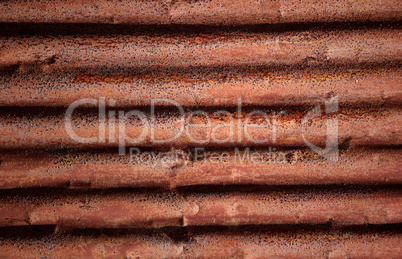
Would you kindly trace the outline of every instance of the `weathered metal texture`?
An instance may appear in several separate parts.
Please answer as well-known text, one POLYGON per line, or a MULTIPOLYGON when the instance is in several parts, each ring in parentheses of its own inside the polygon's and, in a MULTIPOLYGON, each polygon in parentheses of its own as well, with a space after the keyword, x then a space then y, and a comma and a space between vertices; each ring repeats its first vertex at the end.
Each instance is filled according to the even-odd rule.
MULTIPOLYGON (((15 72, 4 76, 0 80, 3 87, 0 91, 4 98, 0 100, 0 106, 33 106, 66 107, 75 101, 84 98, 97 98, 105 96, 116 101, 115 107, 122 106, 144 106, 151 105, 152 99, 165 99, 176 100, 178 104, 185 106, 234 106, 238 104, 240 98, 243 105, 294 105, 311 105, 320 104, 328 95, 339 96, 339 104, 350 105, 368 104, 383 105, 394 105, 400 103, 402 98, 400 64, 390 65, 386 63, 382 63, 369 67, 342 67, 335 69, 331 67, 302 68, 288 67, 237 68, 216 68, 158 69, 143 72, 138 69, 122 69, 117 73, 114 68, 108 69, 104 72, 98 72, 93 68, 88 68, 83 72, 79 69, 48 73, 44 71, 33 70, 24 72, 24 67, 14 66, 15 72)), ((90 106, 85 103, 81 106, 90 106)))
POLYGON ((309 30, 298 32, 239 32, 235 35, 230 31, 193 35, 150 34, 144 35, 91 36, 85 35, 36 37, 3 36, 0 40, 2 46, 0 64, 3 76, 1 93, 4 97, 0 102, 1 106, 67 106, 78 99, 104 96, 115 99, 117 106, 150 105, 153 98, 176 99, 180 105, 188 106, 235 105, 240 97, 245 105, 303 105, 317 103, 329 95, 338 95, 341 103, 397 104, 401 102, 400 74, 399 70, 402 56, 402 41, 400 28, 379 28, 348 30, 309 30))
POLYGON ((136 0, 112 1, 10 0, 0 2, 0 257, 12 258, 41 257, 99 257, 122 258, 151 257, 166 258, 357 257, 398 258, 402 256, 401 225, 402 221, 401 162, 402 44, 401 30, 402 6, 398 0, 350 1, 259 1, 227 0, 202 1, 148 1, 136 0), (333 161, 312 147, 327 147, 328 139, 336 143, 337 161, 333 161), (77 107, 69 122, 66 110, 71 103, 84 98, 93 98, 77 107), (140 160, 128 151, 133 147, 150 156, 140 160), (123 115, 135 110, 147 120, 123 115), (167 99, 156 103, 155 117, 150 107, 155 99, 167 99), (177 157, 159 158, 160 153, 181 155, 177 157), (273 116, 266 118, 258 113, 248 116, 257 110, 273 116), (126 155, 119 155, 119 146, 125 146, 126 155), (203 115, 191 115, 196 110, 204 111, 203 115), (145 138, 132 140, 145 131, 145 138), (243 153, 258 152, 258 158, 243 153), (174 104, 183 106, 182 114, 174 104))
MULTIPOLYGON (((155 153, 154 159, 142 160, 133 156, 120 156, 112 151, 89 151, 85 152, 17 151, 0 152, 0 185, 1 189, 52 187, 56 188, 93 189, 140 187, 154 187, 170 189, 183 186, 212 185, 306 185, 356 184, 375 185, 401 184, 401 169, 400 151, 396 149, 387 149, 359 148, 342 151, 336 163, 326 161, 308 149, 275 150, 277 151, 240 149, 236 154, 232 150, 211 150, 218 154, 229 154, 223 162, 219 159, 210 159, 211 155, 202 154, 211 151, 201 152, 197 162, 194 157, 194 151, 191 150, 191 156, 180 159, 167 159, 157 158, 155 153), (257 151, 262 154, 260 160, 252 160, 250 155, 257 151)), ((151 150, 142 150, 148 152, 151 150)))
POLYGON ((166 36, 152 37, 148 35, 140 36, 121 35, 116 37, 68 36, 57 37, 49 36, 45 38, 31 37, 26 38, 12 37, 3 38, 1 44, 2 66, 10 66, 19 64, 19 70, 23 71, 30 68, 51 71, 75 68, 96 68, 98 72, 101 67, 113 67, 117 70, 121 67, 173 67, 202 66, 281 65, 289 65, 307 62, 319 63, 323 62, 334 65, 352 62, 357 63, 400 61, 402 52, 401 44, 402 40, 400 29, 384 29, 325 31, 270 33, 270 32, 250 34, 241 32, 236 35, 220 34, 199 35, 199 38, 176 36, 166 36))
POLYGON ((259 227, 233 228, 188 228, 184 231, 180 229, 161 229, 149 231, 145 230, 117 230, 109 231, 105 230, 95 233, 87 231, 79 231, 53 234, 46 229, 44 233, 27 228, 19 229, 15 231, 21 235, 18 240, 9 235, 0 237, 0 254, 6 258, 24 258, 28 257, 65 258, 75 257, 96 258, 102 257, 109 258, 147 258, 151 257, 168 258, 218 258, 237 257, 258 258, 271 257, 298 258, 303 257, 326 258, 353 258, 358 257, 373 258, 399 258, 401 251, 402 238, 400 233, 389 227, 385 228, 361 227, 359 229, 347 227, 339 228, 329 228, 321 226, 307 227, 283 227, 278 228, 273 226, 266 227, 258 226, 259 227))
POLYGON ((33 0, 26 1, 18 0, 1 1, 0 10, 0 22, 39 22, 114 23, 151 24, 215 24, 249 24, 272 23, 307 22, 361 21, 383 21, 400 19, 402 8, 398 0, 368 0, 349 1, 343 0, 339 1, 333 0, 322 1, 306 0, 302 1, 270 0, 265 1, 255 0, 218 0, 214 1, 162 0, 145 1, 141 0, 127 0, 118 2, 103 0, 94 2, 90 1, 77 1, 46 0, 38 2, 33 0))
MULTIPOLYGON (((30 113, 24 109, 4 108, 0 115, 0 145, 5 149, 28 149, 35 148, 39 149, 54 148, 97 148, 125 146, 130 147, 204 147, 213 146, 230 147, 251 145, 256 146, 271 146, 306 147, 306 139, 313 144, 325 146, 327 138, 327 121, 331 118, 338 118, 338 140, 340 144, 346 143, 350 146, 375 145, 387 145, 396 146, 402 144, 401 123, 401 114, 398 108, 357 109, 346 108, 334 113, 304 121, 302 116, 308 113, 309 109, 289 111, 284 115, 266 118, 261 115, 252 115, 253 110, 231 113, 220 116, 206 110, 207 117, 203 115, 192 115, 191 110, 181 114, 175 111, 171 111, 158 107, 153 117, 149 108, 143 111, 143 119, 133 116, 117 118, 115 113, 115 120, 105 119, 105 133, 102 132, 98 110, 76 112, 71 115, 71 122, 66 123, 65 110, 43 111, 39 109, 32 109, 30 113), (71 132, 67 131, 67 126, 71 124, 71 132)), ((266 110, 267 115, 280 111, 266 110)))
POLYGON ((94 191, 85 192, 68 190, 62 191, 55 191, 47 190, 45 195, 39 195, 32 191, 9 193, 0 197, 0 226, 36 225, 55 225, 59 228, 110 228, 179 226, 226 225, 289 224, 324 224, 328 222, 339 225, 380 224, 400 223, 402 219, 402 194, 399 188, 389 187, 385 188, 337 187, 326 187, 308 188, 304 187, 282 188, 238 188, 233 191, 226 191, 214 192, 218 188, 208 189, 203 192, 194 192, 162 193, 149 191, 145 192, 134 192, 126 190, 94 191))

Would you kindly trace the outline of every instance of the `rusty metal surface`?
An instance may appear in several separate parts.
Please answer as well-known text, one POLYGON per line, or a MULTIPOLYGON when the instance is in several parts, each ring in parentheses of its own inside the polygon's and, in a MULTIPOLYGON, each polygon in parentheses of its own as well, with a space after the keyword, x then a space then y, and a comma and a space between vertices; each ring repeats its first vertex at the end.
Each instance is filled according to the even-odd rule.
POLYGON ((94 2, 82 0, 69 1, 55 0, 43 0, 39 2, 32 0, 27 1, 17 0, 7 0, 0 3, 0 22, 44 22, 107 23, 156 24, 230 24, 290 23, 295 22, 372 21, 383 21, 400 19, 402 8, 399 0, 367 0, 349 1, 343 0, 339 1, 333 0, 320 1, 310 0, 299 1, 273 0, 262 1, 258 0, 217 0, 213 1, 203 0, 199 1, 183 0, 157 0, 147 1, 139 0, 111 1, 103 0, 94 2))
POLYGON ((238 188, 233 191, 222 191, 216 192, 219 188, 209 188, 196 192, 176 192, 163 193, 150 191, 146 192, 135 192, 124 190, 94 191, 46 190, 46 196, 36 194, 32 191, 11 191, 0 199, 0 226, 39 225, 55 225, 59 228, 110 228, 184 226, 243 225, 288 224, 324 224, 330 222, 337 225, 383 224, 399 223, 402 218, 402 211, 400 205, 402 197, 401 191, 394 187, 374 188, 349 187, 345 188, 327 186, 325 187, 310 187, 238 188))
POLYGON ((312 228, 305 225, 301 227, 294 226, 290 228, 285 226, 278 227, 272 226, 265 227, 219 228, 198 228, 190 227, 183 231, 177 228, 169 229, 155 229, 151 231, 135 229, 131 230, 124 229, 111 231, 105 230, 94 232, 85 231, 63 232, 59 231, 53 235, 54 228, 18 228, 14 231, 14 235, 3 235, 7 230, 0 230, 0 252, 3 256, 16 258, 31 257, 66 258, 66 257, 117 258, 157 257, 162 258, 185 258, 212 257, 216 258, 237 257, 261 258, 270 255, 283 258, 295 258, 303 257, 326 258, 330 257, 341 258, 369 257, 384 258, 396 258, 400 256, 401 235, 390 227, 354 227, 331 228, 316 225, 312 228), (19 240, 15 240, 15 236, 19 236, 19 240))
MULTIPOLYGON (((2 47, 0 63, 4 75, 1 79, 3 97, 0 101, 1 106, 56 106, 65 107, 80 98, 94 98, 105 96, 116 100, 116 106, 145 106, 151 104, 151 99, 161 98, 178 100, 182 106, 219 106, 236 105, 239 97, 245 105, 315 105, 328 95, 337 95, 341 104, 357 104, 362 103, 394 105, 400 103, 401 95, 399 67, 402 53, 400 28, 395 25, 387 25, 380 28, 359 26, 354 29, 329 29, 325 27, 295 31, 279 31, 244 29, 235 28, 236 33, 227 28, 214 31, 210 28, 197 33, 194 29, 181 31, 133 30, 116 35, 112 29, 107 30, 113 35, 92 35, 88 28, 75 35, 51 35, 44 37, 7 35, 0 37, 2 47)), ((9 31, 18 31, 18 26, 12 26, 9 31)), ((37 33, 47 33, 46 28, 41 28, 37 33)), ((31 31, 37 27, 28 27, 22 31, 31 31)))
POLYGON ((98 258, 254 258, 276 257, 287 258, 398 258, 402 256, 402 193, 401 126, 402 80, 401 75, 402 53, 402 5, 398 0, 348 1, 290 1, 200 0, 156 1, 130 0, 116 1, 0 0, 0 258, 66 258, 75 257, 98 258), (87 100, 69 114, 71 103, 87 100), (133 111, 142 116, 123 117, 133 111), (327 154, 337 151, 335 159, 327 154))
POLYGON ((143 106, 150 105, 152 99, 179 99, 182 106, 206 106, 237 105, 239 97, 244 105, 313 105, 318 104, 330 93, 340 96, 339 102, 346 105, 366 103, 380 105, 394 105, 401 102, 401 92, 400 81, 402 80, 398 63, 394 66, 384 63, 378 66, 348 67, 335 69, 331 67, 324 68, 320 67, 303 69, 293 67, 231 68, 210 69, 206 68, 168 69, 159 69, 143 71, 134 68, 128 69, 122 68, 119 72, 108 69, 104 72, 96 72, 96 68, 86 68, 84 73, 78 69, 50 73, 35 69, 31 72, 23 72, 24 68, 18 65, 14 67, 15 72, 0 79, 3 86, 2 93, 4 98, 0 100, 0 106, 35 106, 66 107, 78 99, 85 98, 97 98, 108 92, 108 97, 117 100, 116 106, 143 106), (41 88, 36 87, 41 84, 41 88), (159 87, 155 88, 156 83, 159 87))
MULTIPOLYGON (((0 115, 0 144, 5 149, 14 149, 18 148, 27 149, 35 148, 40 149, 57 148, 91 148, 118 147, 124 141, 127 146, 134 147, 206 147, 210 146, 221 147, 248 146, 252 145, 261 146, 306 147, 304 138, 308 139, 318 145, 325 145, 327 130, 326 126, 328 117, 334 117, 339 118, 338 125, 339 130, 338 137, 340 143, 346 143, 350 146, 381 145, 399 146, 402 142, 400 108, 387 108, 368 109, 348 108, 342 109, 337 113, 311 120, 310 126, 303 124, 303 115, 307 113, 308 109, 297 110, 293 112, 289 109, 283 116, 279 116, 276 121, 276 139, 272 138, 274 129, 272 122, 258 115, 247 117, 234 111, 230 116, 226 115, 221 117, 214 115, 215 110, 207 112, 210 117, 191 115, 191 109, 184 118, 178 111, 161 108, 152 116, 149 108, 142 112, 147 119, 140 120, 136 117, 120 120, 114 124, 110 124, 110 120, 105 121, 108 128, 107 141, 100 141, 100 122, 97 110, 76 112, 71 118, 71 128, 79 137, 87 139, 94 138, 98 140, 86 142, 74 140, 68 133, 65 125, 65 110, 43 110, 39 108, 28 111, 26 109, 4 108, 0 115), (255 143, 254 140, 264 140, 263 143, 255 143), (222 139, 229 139, 221 144, 222 139), (244 137, 247 133, 251 138, 244 137), (124 133, 119 131, 124 128, 124 133), (215 134, 213 139, 210 134, 215 134)), ((271 114, 275 110, 267 110, 267 114, 271 114)))
MULTIPOLYGON (((7 37, 1 41, 2 47, 1 52, 3 59, 0 65, 5 66, 20 63, 20 71, 28 70, 32 67, 49 71, 71 68, 86 68, 113 67, 117 68, 135 66, 144 68, 149 67, 159 67, 215 66, 268 65, 282 64, 284 65, 299 64, 303 62, 317 63, 324 62, 331 65, 335 65, 350 62, 359 63, 399 61, 402 50, 400 44, 402 37, 399 28, 391 29, 383 28, 362 30, 294 32, 274 33, 269 32, 261 33, 238 33, 232 36, 228 33, 201 35, 197 37, 173 36, 165 36, 153 37, 149 35, 138 36, 122 35, 115 37, 66 36, 60 37, 49 36, 44 39, 35 37, 7 37), (97 46, 93 48, 95 41, 97 46)), ((85 82, 85 77, 81 80, 85 82)))
MULTIPOLYGON (((401 184, 400 171, 401 165, 399 149, 383 149, 363 148, 344 150, 340 155, 338 162, 334 164, 326 162, 310 150, 304 148, 272 151, 264 150, 265 155, 258 164, 254 164, 250 157, 246 157, 242 162, 238 158, 241 154, 231 154, 225 163, 219 163, 202 158, 195 162, 193 157, 188 157, 183 161, 182 166, 177 167, 178 162, 174 160, 170 162, 160 163, 156 161, 137 161, 126 156, 122 157, 111 151, 98 151, 95 155, 91 152, 63 151, 56 152, 46 151, 9 151, 0 153, 0 159, 2 163, 0 170, 0 189, 51 187, 55 188, 90 189, 145 187, 171 189, 182 186, 207 185, 305 185, 355 184, 376 185, 401 184)), ((228 151, 220 149, 221 153, 228 151)))

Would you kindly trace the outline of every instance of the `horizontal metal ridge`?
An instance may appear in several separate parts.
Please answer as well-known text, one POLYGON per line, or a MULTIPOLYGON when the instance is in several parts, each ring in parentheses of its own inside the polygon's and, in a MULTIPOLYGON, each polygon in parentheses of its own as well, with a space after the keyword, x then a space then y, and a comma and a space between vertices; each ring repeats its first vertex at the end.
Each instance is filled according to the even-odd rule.
POLYGON ((20 108, 4 108, 0 115, 0 144, 3 149, 95 148, 116 147, 175 147, 179 148, 192 147, 208 147, 265 146, 307 147, 306 139, 313 144, 325 146, 327 133, 327 120, 331 118, 338 119, 338 137, 339 143, 348 142, 348 146, 375 145, 402 145, 401 127, 396 127, 400 122, 400 112, 399 108, 366 109, 354 109, 348 108, 342 109, 338 112, 315 118, 305 119, 310 110, 306 108, 294 111, 288 110, 284 114, 280 114, 280 110, 262 109, 268 115, 253 114, 254 109, 228 112, 223 115, 213 113, 222 109, 207 111, 203 114, 195 114, 190 110, 183 113, 173 107, 171 111, 156 108, 153 116, 149 106, 146 110, 134 109, 119 110, 110 117, 107 112, 104 122, 100 119, 98 110, 86 111, 78 110, 67 117, 65 110, 48 110, 39 108, 33 109, 29 112, 20 108), (137 111, 140 115, 129 115, 129 111, 137 111), (125 115, 117 117, 120 111, 125 115))
POLYGON ((373 0, 341 1, 331 0, 321 1, 307 0, 303 1, 269 0, 265 1, 253 0, 217 0, 213 1, 161 0, 144 1, 140 0, 126 0, 117 2, 102 0, 95 3, 84 1, 47 0, 39 2, 32 0, 27 1, 17 0, 1 1, 0 10, 0 22, 36 22, 89 23, 113 23, 150 24, 244 24, 273 23, 297 22, 352 21, 386 21, 400 19, 402 11, 399 0, 373 0))
POLYGON ((138 187, 154 187, 170 189, 183 186, 206 185, 276 185, 367 184, 378 185, 401 184, 401 178, 400 169, 402 165, 399 149, 382 148, 378 149, 360 147, 355 149, 342 150, 336 163, 327 161, 308 149, 257 149, 241 148, 229 150, 215 149, 197 150, 193 149, 181 150, 160 150, 138 149, 143 155, 134 153, 124 156, 118 155, 116 150, 86 150, 76 151, 68 150, 36 151, 0 151, 0 188, 5 189, 22 188, 53 187, 79 189, 96 189, 138 187), (178 151, 184 152, 187 156, 179 159, 173 156, 178 151), (256 158, 255 153, 261 156, 256 158))
POLYGON ((331 187, 264 188, 254 189, 247 188, 216 192, 207 191, 203 192, 151 192, 123 190, 97 191, 48 190, 44 193, 36 190, 30 191, 3 191, 0 200, 0 226, 40 225, 56 225, 60 228, 113 228, 138 227, 151 228, 167 226, 241 225, 270 224, 322 224, 330 222, 340 225, 379 224, 401 223, 402 213, 400 205, 402 197, 401 192, 397 187, 367 188, 356 187, 348 188, 331 187))
POLYGON ((135 229, 126 231, 120 229, 93 231, 89 230, 77 232, 43 234, 44 229, 28 227, 23 229, 14 228, 14 232, 23 234, 17 239, 6 237, 0 237, 0 254, 6 257, 50 257, 54 258, 77 257, 155 257, 171 258, 186 257, 212 257, 219 258, 244 256, 253 258, 264 257, 268 255, 280 257, 312 257, 316 258, 339 257, 384 257, 391 258, 400 256, 400 248, 402 241, 398 226, 389 225, 385 227, 362 226, 356 227, 330 228, 319 226, 304 226, 300 227, 294 226, 290 228, 283 225, 279 228, 258 226, 221 228, 217 227, 209 228, 192 228, 156 229, 149 231, 135 229), (33 234, 29 237, 24 237, 28 231, 33 234))
MULTIPOLYGON (((182 106, 237 106, 240 98, 243 105, 266 106, 294 106, 319 105, 328 95, 339 96, 339 103, 344 106, 361 104, 380 105, 399 105, 402 101, 400 63, 380 63, 366 66, 328 67, 255 67, 199 67, 184 69, 176 68, 166 69, 120 68, 105 68, 98 72, 96 68, 84 69, 74 69, 50 72, 36 70, 23 72, 18 65, 13 68, 3 69, 3 75, 0 79, 1 86, 0 93, 3 97, 0 101, 0 106, 10 106, 67 107, 77 100, 85 98, 98 98, 104 96, 116 100, 114 107, 143 106, 151 105, 153 99, 165 99, 174 100, 182 106)), ((81 107, 89 107, 93 105, 82 104, 81 107)))
POLYGON ((22 37, 14 36, 0 37, 0 44, 2 44, 0 66, 13 66, 17 65, 16 70, 22 72, 31 70, 52 72, 66 69, 79 68, 85 69, 107 67, 119 69, 123 67, 171 67, 265 65, 288 65, 304 63, 323 63, 333 65, 349 63, 360 63, 400 61, 402 48, 400 43, 402 42, 400 28, 370 28, 364 29, 327 31, 323 30, 303 31, 273 32, 267 31, 255 33, 240 32, 235 34, 231 33, 226 33, 190 35, 128 35, 106 36, 77 35, 59 36, 26 36, 22 37))

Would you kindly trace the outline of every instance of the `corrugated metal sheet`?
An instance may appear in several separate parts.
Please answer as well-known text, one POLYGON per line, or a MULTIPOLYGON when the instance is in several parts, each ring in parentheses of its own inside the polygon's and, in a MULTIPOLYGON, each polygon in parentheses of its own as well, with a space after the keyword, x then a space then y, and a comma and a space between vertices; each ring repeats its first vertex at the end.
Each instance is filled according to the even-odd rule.
POLYGON ((248 1, 242 0, 180 1, 61 1, 57 0, 33 1, 8 0, 0 3, 0 254, 3 258, 67 258, 71 257, 144 258, 201 258, 322 257, 397 258, 402 256, 402 201, 401 122, 402 82, 401 78, 402 46, 401 30, 402 6, 400 1, 248 1), (80 100, 79 107, 69 114, 69 108, 80 100))

